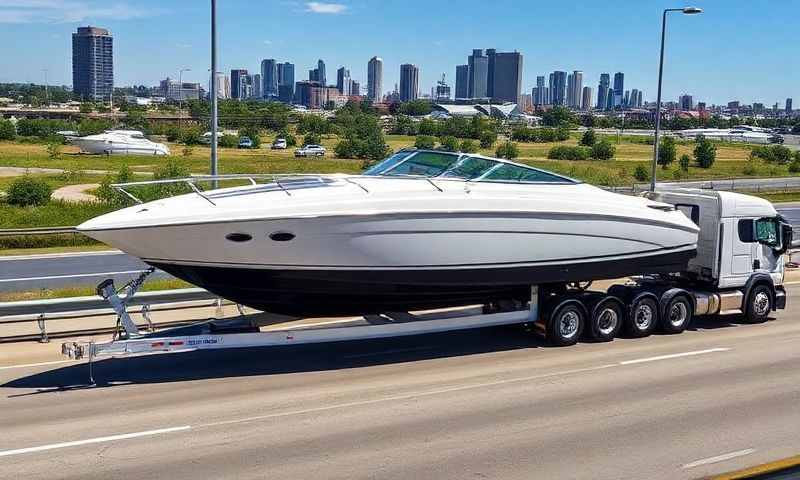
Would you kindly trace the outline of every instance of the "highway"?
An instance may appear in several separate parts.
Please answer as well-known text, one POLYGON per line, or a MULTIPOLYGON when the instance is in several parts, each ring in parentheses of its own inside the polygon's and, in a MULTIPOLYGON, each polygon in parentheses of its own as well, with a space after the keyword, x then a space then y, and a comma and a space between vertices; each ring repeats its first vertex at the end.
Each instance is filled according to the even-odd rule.
MULTIPOLYGON (((0 478, 154 478, 187 479, 204 478, 449 479, 482 478, 691 479, 800 454, 800 306, 778 313, 773 321, 758 326, 717 320, 696 322, 692 330, 676 336, 658 335, 644 339, 619 339, 609 344, 584 343, 568 348, 547 348, 540 340, 511 327, 383 340, 322 345, 187 353, 103 360, 95 364, 96 387, 86 387, 87 369, 84 363, 39 364, 58 360, 56 344, 6 346, 0 364, 0 478)), ((789 302, 800 294, 800 284, 789 285, 789 302)))

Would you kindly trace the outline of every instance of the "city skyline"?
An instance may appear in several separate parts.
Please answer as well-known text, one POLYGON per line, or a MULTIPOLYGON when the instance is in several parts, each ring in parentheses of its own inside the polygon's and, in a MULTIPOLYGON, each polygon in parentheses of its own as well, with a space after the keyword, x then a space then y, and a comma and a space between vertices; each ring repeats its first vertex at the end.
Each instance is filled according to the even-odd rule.
MULTIPOLYGON (((220 5, 220 72, 242 67, 257 73, 263 58, 292 62, 303 73, 322 57, 328 65, 328 77, 342 65, 350 70, 351 78, 367 84, 366 62, 375 55, 384 59, 383 94, 400 79, 400 65, 410 63, 420 66, 419 90, 427 93, 445 73, 451 85, 456 83, 456 65, 464 64, 470 49, 493 47, 500 51, 518 51, 525 56, 521 91, 530 93, 540 72, 582 70, 585 84, 595 89, 601 72, 624 71, 628 82, 650 95, 655 92, 659 13, 662 6, 675 6, 670 2, 657 2, 644 6, 634 2, 614 2, 637 21, 626 22, 624 33, 612 35, 589 18, 600 11, 594 4, 584 4, 567 24, 552 5, 541 5, 535 21, 527 19, 525 32, 516 31, 522 19, 503 15, 487 18, 480 29, 453 30, 432 38, 412 25, 405 35, 391 23, 410 16, 397 5, 387 4, 372 10, 362 2, 318 3, 312 8, 307 3, 283 4, 267 27, 256 27, 256 19, 238 14, 239 0, 220 5), (331 38, 322 42, 306 33, 313 30, 331 38), (304 29, 288 28, 302 20, 304 29), (343 27, 354 29, 347 36, 341 35, 343 27), (344 8, 322 8, 318 5, 339 5, 344 8)), ((154 85, 167 76, 176 77, 180 68, 192 68, 184 76, 186 80, 207 84, 208 56, 208 8, 180 1, 166 9, 150 0, 144 0, 126 14, 111 17, 101 8, 73 16, 33 1, 19 0, 20 8, 0 7, 0 41, 12 42, 21 35, 37 38, 36 42, 23 42, 0 61, 0 81, 43 83, 42 69, 47 69, 51 84, 71 84, 69 35, 79 26, 96 25, 109 29, 115 38, 115 85, 154 85), (162 28, 166 21, 177 28, 162 28), (19 11, 41 14, 24 16, 19 11)), ((686 91, 709 104, 724 104, 730 101, 772 103, 799 96, 798 69, 786 49, 794 41, 780 11, 759 9, 743 1, 738 7, 719 0, 695 2, 707 12, 694 18, 673 18, 669 27, 663 98, 676 99, 686 91), (763 75, 755 68, 742 68, 742 59, 757 58, 759 67, 782 72, 778 75, 763 75), (747 18, 747 35, 723 35, 719 33, 740 24, 747 18), (703 45, 703 52, 719 51, 713 56, 699 55, 695 45, 703 45), (753 23, 749 16, 757 13, 759 21, 753 23)), ((456 20, 465 14, 433 8, 429 13, 456 20)))

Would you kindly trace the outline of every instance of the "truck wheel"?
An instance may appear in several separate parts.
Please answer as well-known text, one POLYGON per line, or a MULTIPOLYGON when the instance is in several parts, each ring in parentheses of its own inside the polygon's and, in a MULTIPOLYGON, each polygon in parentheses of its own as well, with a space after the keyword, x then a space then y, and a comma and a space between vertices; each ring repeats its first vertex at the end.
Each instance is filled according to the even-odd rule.
POLYGON ((760 284, 752 288, 749 296, 745 310, 745 318, 748 323, 762 323, 766 321, 772 309, 772 295, 768 286, 760 284))
POLYGON ((676 295, 667 304, 660 322, 660 327, 663 332, 673 334, 682 333, 690 324, 692 317, 692 308, 689 299, 683 295, 676 295))
POLYGON ((626 326, 626 331, 630 336, 637 337, 645 337, 651 335, 655 329, 658 323, 658 306, 655 300, 649 296, 642 296, 635 299, 631 305, 630 314, 626 326))
POLYGON ((604 342, 613 340, 618 334, 623 322, 624 316, 623 310, 620 304, 616 301, 611 299, 607 299, 598 304, 593 310, 589 321, 588 328, 589 336, 594 340, 604 342))
POLYGON ((577 303, 569 302, 558 306, 550 316, 547 326, 546 333, 546 337, 549 343, 556 346, 568 346, 573 345, 577 342, 581 335, 584 327, 586 315, 581 307, 577 303))

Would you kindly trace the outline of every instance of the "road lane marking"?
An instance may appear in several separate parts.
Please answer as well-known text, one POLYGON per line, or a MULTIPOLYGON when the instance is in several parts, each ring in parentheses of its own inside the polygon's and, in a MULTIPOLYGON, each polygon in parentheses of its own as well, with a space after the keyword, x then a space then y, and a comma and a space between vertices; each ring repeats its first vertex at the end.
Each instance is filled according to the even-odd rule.
POLYGON ((31 277, 10 279, 0 279, 0 283, 20 282, 29 281, 49 280, 58 279, 68 279, 75 278, 92 277, 116 275, 137 274, 141 273, 145 270, 138 269, 140 270, 134 270, 111 272, 104 272, 80 274, 60 275, 35 277, 31 277))
POLYGON ((0 366, 0 370, 6 370, 20 368, 27 368, 32 367, 52 365, 66 363, 74 361, 72 360, 60 360, 56 361, 52 361, 36 363, 26 364, 22 364, 6 366, 0 366))
POLYGON ((732 452, 702 459, 683 465, 682 468, 687 469, 695 468, 699 466, 707 465, 721 462, 744 456, 754 453, 755 449, 751 448, 732 452))
POLYGON ((59 443, 11 450, 0 451, 0 457, 10 456, 51 450, 91 444, 104 443, 128 439, 143 437, 188 430, 192 428, 192 426, 184 426, 167 428, 138 432, 87 439, 83 440, 59 443))
POLYGON ((783 285, 791 285, 800 284, 800 281, 793 281, 789 282, 784 282, 783 285))
POLYGON ((64 258, 90 256, 95 256, 128 255, 119 250, 102 250, 100 251, 68 252, 43 254, 14 255, 0 256, 0 262, 5 261, 37 260, 42 260, 64 258))
POLYGON ((619 362, 619 365, 629 365, 663 360, 683 357, 700 355, 704 354, 728 351, 731 349, 729 348, 713 348, 711 349, 703 350, 657 356, 638 359, 630 360, 619 362))

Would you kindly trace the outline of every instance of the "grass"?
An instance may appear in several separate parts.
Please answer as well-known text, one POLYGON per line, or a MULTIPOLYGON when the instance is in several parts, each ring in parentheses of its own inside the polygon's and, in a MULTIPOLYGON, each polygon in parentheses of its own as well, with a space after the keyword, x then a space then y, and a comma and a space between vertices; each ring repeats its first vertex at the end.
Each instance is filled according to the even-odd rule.
POLYGON ((103 251, 112 249, 108 245, 97 243, 96 244, 86 245, 74 245, 47 247, 35 248, 18 248, 0 249, 0 256, 29 255, 54 254, 61 253, 96 251, 103 251))
POLYGON ((800 191, 792 191, 788 192, 773 192, 769 193, 757 192, 746 192, 750 195, 756 196, 764 199, 768 200, 773 203, 788 202, 795 202, 800 201, 800 191))
MULTIPOLYGON (((55 289, 44 289, 28 291, 0 293, 0 302, 28 301, 54 299, 96 295, 95 288, 87 286, 66 287, 55 289)), ((171 279, 165 279, 163 280, 154 280, 146 282, 139 291, 155 291, 188 288, 195 286, 181 280, 171 279)))
POLYGON ((48 205, 37 207, 18 207, 6 204, 0 202, 0 229, 69 226, 75 226, 90 218, 109 212, 112 208, 106 205, 97 203, 73 203, 57 201, 51 201, 48 205))

